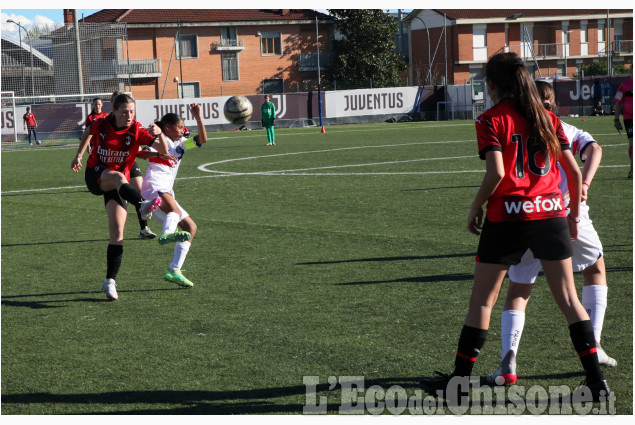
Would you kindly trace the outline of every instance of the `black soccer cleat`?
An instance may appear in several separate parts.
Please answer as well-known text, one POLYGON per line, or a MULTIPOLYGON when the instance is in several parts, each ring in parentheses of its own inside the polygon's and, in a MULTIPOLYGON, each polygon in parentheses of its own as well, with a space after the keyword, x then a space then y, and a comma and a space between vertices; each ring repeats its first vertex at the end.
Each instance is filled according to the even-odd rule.
POLYGON ((435 371, 436 377, 425 377, 420 380, 420 386, 424 391, 433 396, 445 399, 448 405, 459 405, 467 402, 467 398, 472 384, 470 376, 457 376, 453 374, 447 374, 435 371))
POLYGON ((429 394, 435 396, 439 395, 444 396, 449 382, 454 375, 450 374, 446 374, 438 371, 434 371, 436 376, 432 377, 425 377, 420 380, 420 387, 429 394))
POLYGON ((606 380, 602 380, 591 383, 586 379, 581 382, 579 387, 574 390, 573 395, 573 400, 588 401, 589 389, 593 402, 605 402, 613 395, 608 385, 606 380))

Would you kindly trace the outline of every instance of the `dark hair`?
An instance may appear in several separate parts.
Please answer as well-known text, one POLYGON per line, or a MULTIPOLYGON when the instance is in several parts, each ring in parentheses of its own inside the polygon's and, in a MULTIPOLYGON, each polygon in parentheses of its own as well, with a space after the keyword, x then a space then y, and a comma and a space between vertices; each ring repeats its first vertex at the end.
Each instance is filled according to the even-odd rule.
POLYGON ((120 91, 114 91, 111 96, 111 104, 114 104, 115 98, 120 95, 125 94, 124 92, 120 91))
POLYGON ((118 110, 121 105, 123 104, 134 103, 134 101, 131 97, 126 94, 120 94, 115 97, 113 101, 113 111, 118 110))
POLYGON ((536 81, 535 83, 539 94, 543 102, 543 105, 546 110, 556 113, 557 109, 555 98, 555 92, 552 86, 548 83, 544 81, 536 81))
POLYGON ((561 152, 561 147, 550 118, 544 108, 534 81, 526 69, 522 60, 513 52, 495 54, 490 58, 486 66, 486 78, 496 88, 501 99, 510 98, 522 115, 527 119, 530 132, 530 136, 534 137, 543 153, 550 152, 554 158, 558 158, 561 152))
MULTIPOLYGON (((99 97, 97 97, 93 99, 91 103, 93 103, 97 101, 98 100, 102 101, 103 102, 101 98, 99 97)), ((95 108, 91 109, 91 113, 94 113, 95 112, 94 109, 95 108)))
POLYGON ((155 124, 163 131, 165 131, 165 125, 175 125, 179 123, 182 119, 178 114, 174 113, 167 113, 162 117, 160 121, 156 121, 155 124))

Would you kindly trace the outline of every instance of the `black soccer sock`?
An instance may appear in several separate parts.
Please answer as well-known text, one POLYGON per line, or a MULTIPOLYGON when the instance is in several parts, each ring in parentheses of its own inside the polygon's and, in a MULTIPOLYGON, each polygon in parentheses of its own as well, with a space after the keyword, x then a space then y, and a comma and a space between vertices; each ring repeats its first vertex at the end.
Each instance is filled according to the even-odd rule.
POLYGON ((141 231, 142 230, 147 226, 147 220, 142 218, 141 213, 139 208, 137 206, 136 211, 138 218, 141 231))
POLYGON ((587 380, 593 382, 597 382, 604 379, 598 360, 596 344, 592 324, 590 320, 585 320, 571 324, 569 328, 571 339, 585 371, 587 376, 587 380))
POLYGON ((479 353, 485 342, 489 330, 480 329, 464 325, 462 329, 458 345, 455 361, 455 369, 453 373, 456 376, 467 376, 471 375, 474 364, 479 353))
POLYGON ((133 187, 128 183, 124 183, 120 188, 118 192, 121 198, 129 202, 133 205, 138 209, 143 199, 140 193, 133 187))
POLYGON ((119 245, 109 244, 107 250, 107 271, 106 278, 116 279, 122 260, 123 246, 119 245))

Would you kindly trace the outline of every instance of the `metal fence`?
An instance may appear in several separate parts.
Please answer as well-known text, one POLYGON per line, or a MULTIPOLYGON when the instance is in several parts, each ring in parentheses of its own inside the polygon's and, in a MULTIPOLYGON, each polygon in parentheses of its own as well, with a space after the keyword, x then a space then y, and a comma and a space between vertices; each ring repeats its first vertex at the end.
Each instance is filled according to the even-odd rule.
POLYGON ((129 60, 127 52, 127 33, 125 24, 99 24, 81 23, 78 30, 74 25, 57 25, 48 33, 32 37, 29 32, 19 32, 17 36, 2 34, 2 71, 1 91, 12 92, 25 104, 47 102, 42 96, 111 92, 117 90, 129 90, 131 75, 151 73, 161 75, 161 60, 141 61, 129 60))

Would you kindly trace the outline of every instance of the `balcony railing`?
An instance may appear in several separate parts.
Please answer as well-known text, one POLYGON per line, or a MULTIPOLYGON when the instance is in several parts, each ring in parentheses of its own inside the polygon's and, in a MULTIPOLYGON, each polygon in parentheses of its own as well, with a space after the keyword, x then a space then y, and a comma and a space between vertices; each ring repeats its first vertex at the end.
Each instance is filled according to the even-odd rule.
MULTIPOLYGON (((317 53, 312 54, 298 54, 298 65, 300 71, 317 71, 317 53)), ((335 54, 331 52, 326 52, 324 53, 320 53, 319 57, 320 65, 320 69, 323 70, 328 66, 333 64, 335 59, 335 54)))
POLYGON ((161 66, 161 57, 155 59, 105 60, 87 61, 85 67, 88 74, 89 78, 101 78, 105 76, 127 77, 128 75, 132 78, 155 78, 161 76, 162 69, 161 66))
MULTIPOLYGON (((556 59, 562 59, 573 56, 606 56, 606 43, 598 44, 598 52, 589 54, 589 43, 581 43, 579 52, 572 56, 572 50, 573 44, 569 43, 547 43, 549 44, 519 45, 512 45, 501 48, 497 53, 502 52, 513 52, 525 59, 530 59, 532 56, 530 47, 533 47, 535 56, 537 60, 556 59)), ((619 40, 610 43, 611 53, 615 55, 633 55, 633 40, 619 40)))
POLYGON ((633 55, 633 40, 616 40, 611 43, 611 48, 612 54, 617 55, 633 55))
POLYGON ((237 40, 239 39, 221 39, 220 41, 216 41, 210 44, 211 50, 226 51, 233 51, 244 50, 245 48, 243 39, 237 40))

